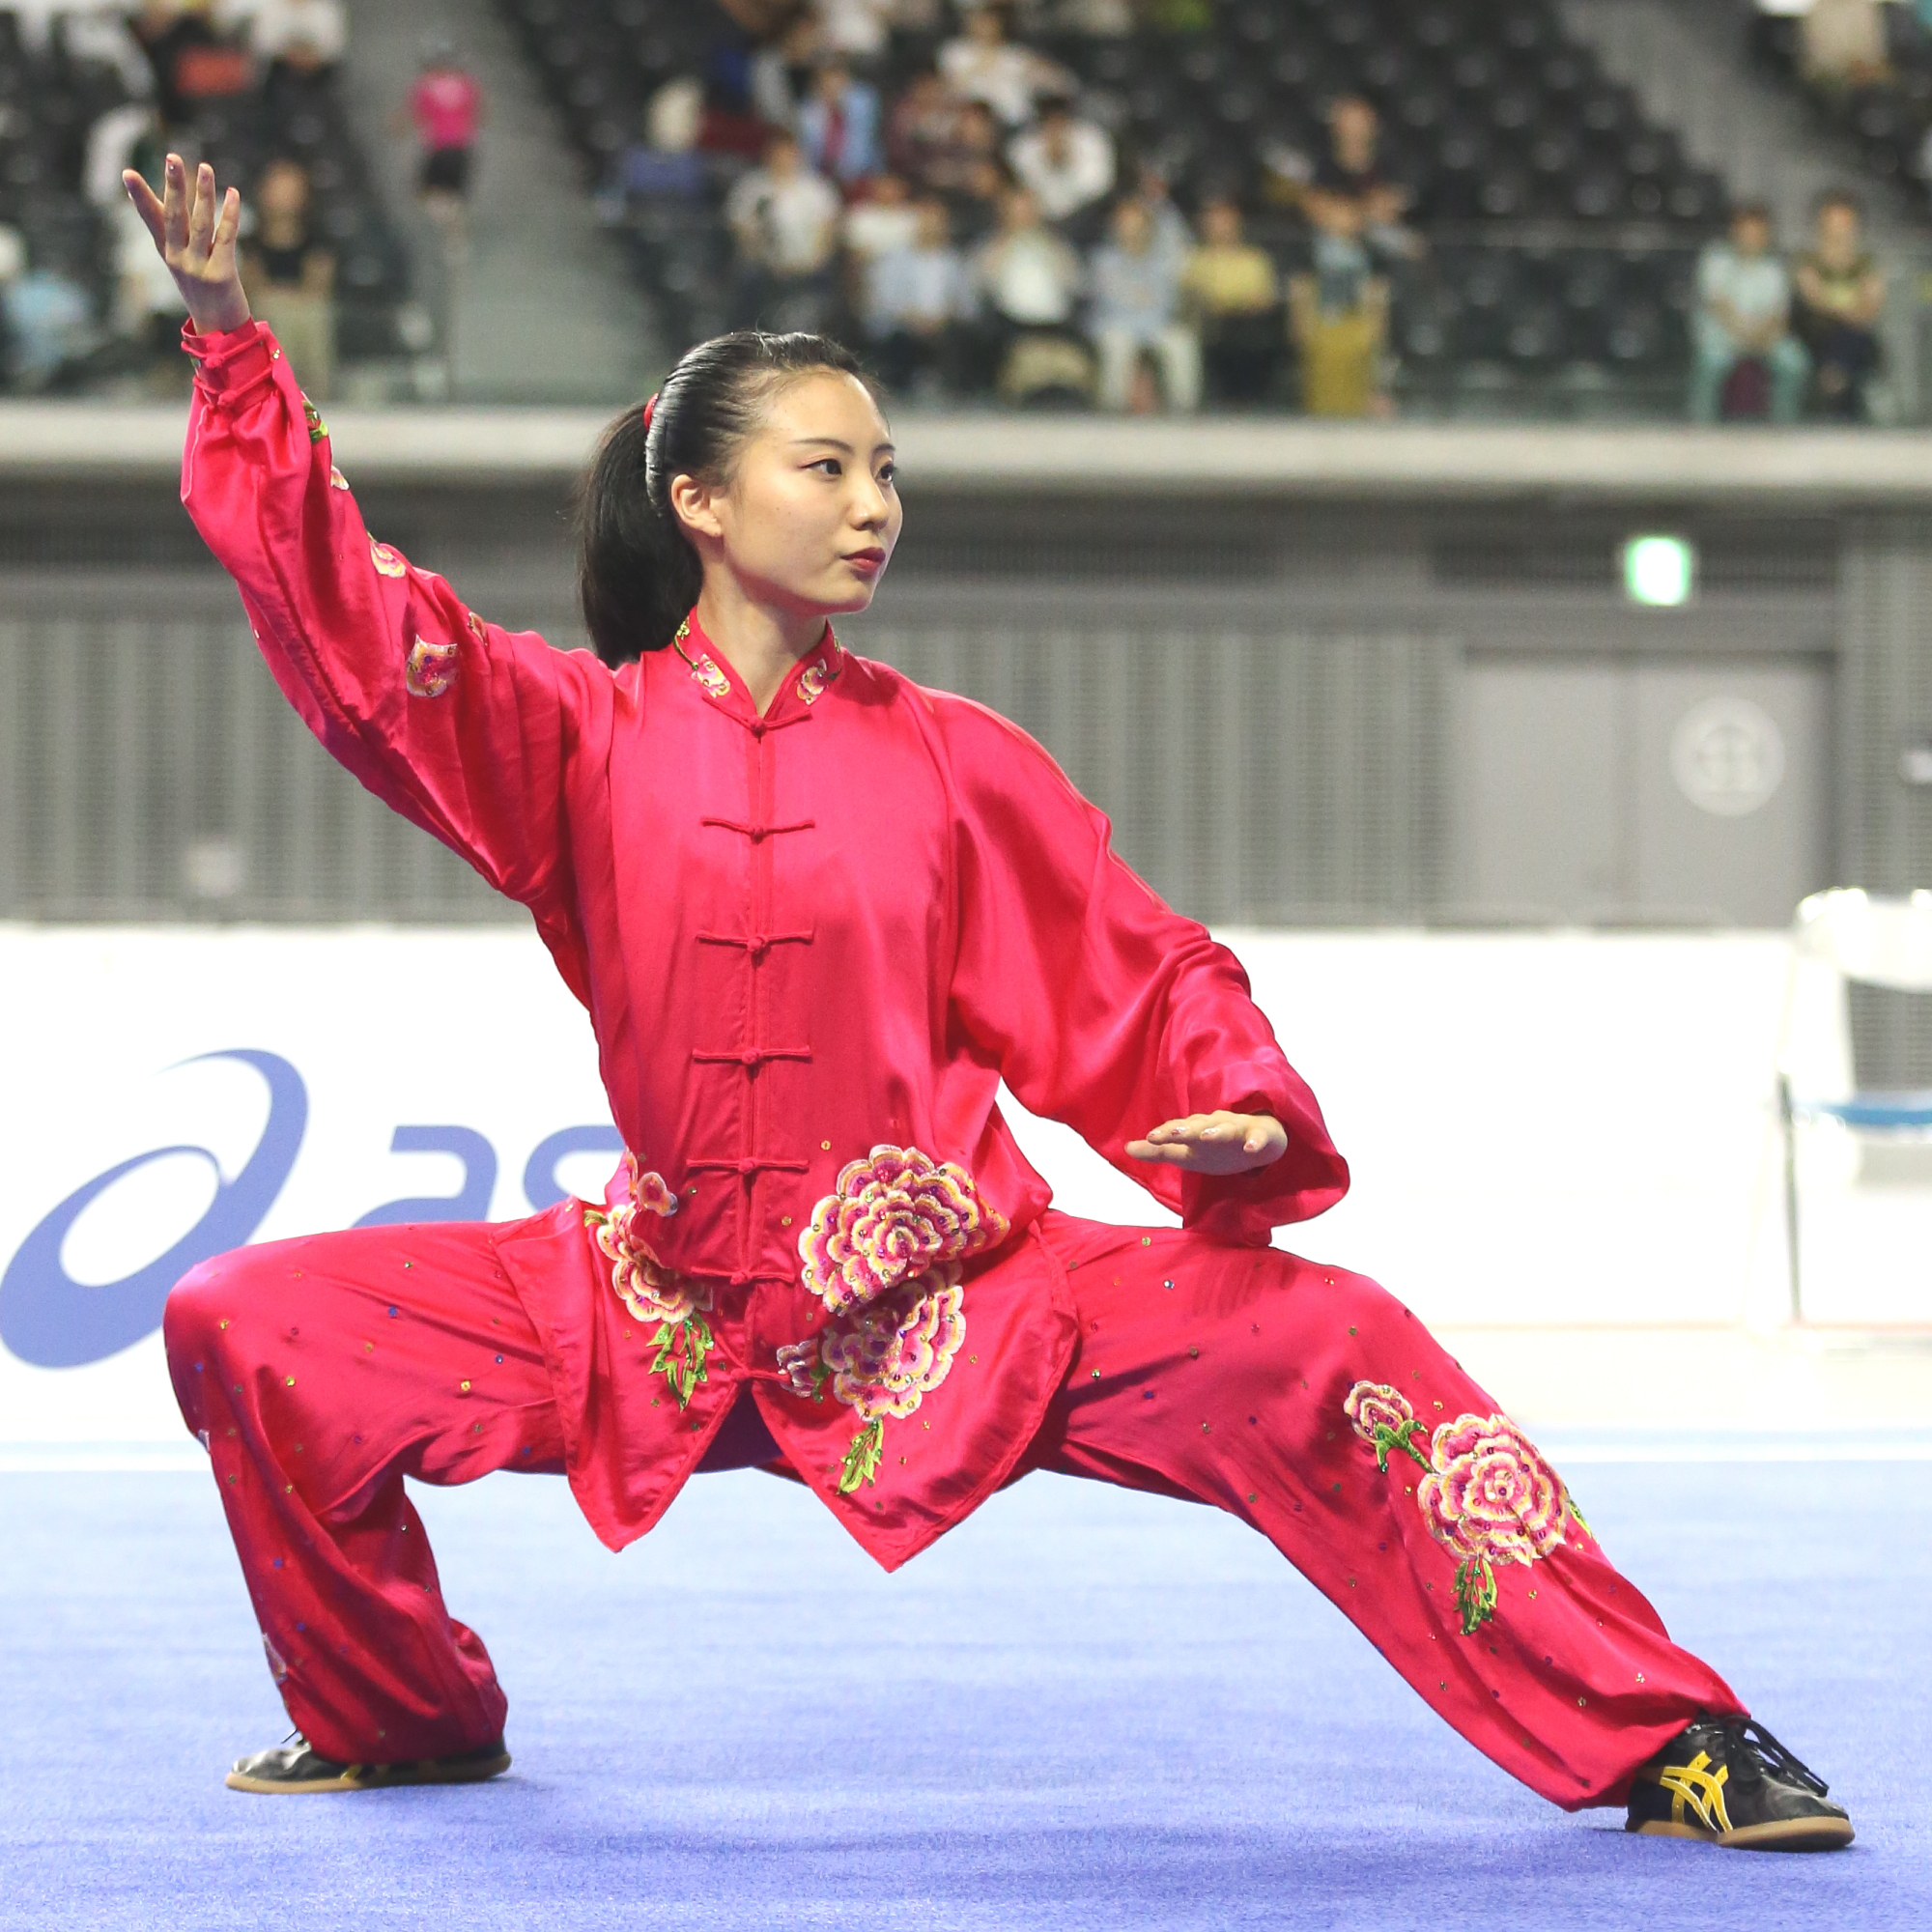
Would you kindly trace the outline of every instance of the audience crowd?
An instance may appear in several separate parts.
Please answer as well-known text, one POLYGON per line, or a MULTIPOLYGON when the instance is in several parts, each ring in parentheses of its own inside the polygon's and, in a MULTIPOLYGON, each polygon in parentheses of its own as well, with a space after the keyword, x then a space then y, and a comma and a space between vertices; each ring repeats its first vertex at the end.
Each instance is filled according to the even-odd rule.
MULTIPOLYGON (((1177 206, 1155 152, 1140 152, 1050 52, 1069 38, 1184 28, 1196 0, 724 0, 753 37, 745 115, 719 112, 715 77, 674 77, 652 103, 645 141, 617 161, 617 193, 700 201, 721 158, 739 171, 722 210, 735 246, 735 301, 720 320, 839 331, 862 340, 893 389, 933 399, 991 395, 1011 404, 1059 403, 1131 412, 1287 402, 1315 416, 1363 416, 1388 412, 1394 291, 1404 267, 1427 255, 1423 215, 1401 174, 1384 166, 1377 107, 1353 94, 1332 99, 1312 155, 1269 145, 1252 179, 1189 179, 1186 208, 1177 206)), ((1740 209, 1729 236, 1703 251, 1690 325, 1690 412, 1695 418, 1862 414, 1878 366, 1884 282, 1862 243, 1857 204, 1835 195, 1818 213, 1815 244, 1791 264, 1776 255, 1763 209, 1740 209)), ((1853 60, 1850 0, 1812 0, 1804 24, 1820 69, 1853 60)))
POLYGON ((1736 208, 1727 237, 1707 246, 1699 259, 1689 409, 1695 421, 1769 416, 1776 421, 1796 421, 1804 412, 1845 420, 1864 419, 1868 387, 1880 365, 1879 327, 1887 296, 1884 275, 1862 242, 1861 206, 1851 194, 1833 190, 1817 203, 1812 244, 1788 261, 1776 248, 1771 211, 1757 202, 1736 208))
MULTIPOLYGON (((1288 403, 1317 416, 1368 416, 1390 411, 1392 316, 1405 269, 1429 255, 1427 213, 1384 154, 1377 108, 1352 93, 1332 99, 1307 155, 1263 141, 1252 179, 1191 170, 1179 204, 1153 147, 1069 69, 1069 43, 1201 27, 1211 0, 716 0, 748 43, 734 92, 702 61, 658 84, 630 147, 612 155, 608 196, 628 216, 649 213, 730 237, 729 297, 705 311, 711 323, 831 329, 862 344, 893 391, 933 401, 975 396, 1133 413, 1288 403)), ((345 253, 374 216, 351 206, 356 162, 334 92, 349 32, 343 0, 0 0, 0 48, 93 76, 76 168, 97 234, 112 237, 108 270, 0 207, 0 370, 14 389, 53 389, 119 371, 161 388, 185 380, 173 344, 183 306, 119 185, 128 164, 155 176, 163 147, 213 159, 247 192, 245 267, 252 301, 288 342, 318 400, 333 385, 345 253)), ((1699 258, 1690 331, 1689 408, 1693 419, 1864 417, 1876 389, 1887 290, 1853 197, 1834 192, 1818 205, 1809 247, 1786 258, 1764 207, 1744 206, 1699 258)), ((1753 0, 1766 15, 1786 14, 1806 82, 1823 91, 1883 85, 1899 34, 1932 21, 1932 0, 1753 0)), ((452 242, 466 234, 469 156, 485 106, 475 78, 440 44, 430 46, 397 121, 419 139, 421 204, 452 242)))
POLYGON ((749 69, 749 118, 718 113, 696 74, 670 79, 650 105, 643 143, 617 160, 618 195, 696 200, 708 176, 694 157, 734 149, 745 161, 722 208, 736 246, 736 323, 842 330, 863 339, 892 387, 929 397, 992 393, 1009 403, 1064 402, 1135 412, 1294 397, 1313 414, 1356 415, 1385 412, 1389 292, 1383 263, 1419 252, 1405 190, 1378 167, 1378 115, 1366 100, 1345 97, 1329 110, 1326 152, 1307 161, 1285 197, 1307 225, 1307 269, 1285 276, 1274 255, 1248 238, 1239 183, 1205 184, 1192 210, 1178 208, 1159 168, 1085 109, 1078 78, 1025 37, 1030 22, 1063 34, 1119 36, 1146 26, 1150 13, 1185 14, 1187 0, 1040 0, 1022 8, 980 0, 739 0, 728 9, 761 38, 749 69), (895 31, 922 36, 934 57, 886 95, 881 92, 895 31))
POLYGON ((156 182, 166 149, 210 161, 245 191, 244 268, 252 305, 287 341, 312 395, 328 396, 337 367, 338 272, 345 255, 357 290, 385 289, 399 299, 403 280, 349 132, 335 84, 349 36, 342 0, 0 0, 0 78, 27 76, 25 99, 0 99, 0 135, 15 133, 7 181, 26 185, 0 212, 0 364, 11 387, 35 391, 133 378, 160 391, 182 386, 188 372, 174 344, 185 306, 122 186, 122 170, 132 165, 156 182), (36 150, 37 85, 55 107, 36 150), (79 184, 70 220, 67 183, 41 176, 47 168, 79 184))

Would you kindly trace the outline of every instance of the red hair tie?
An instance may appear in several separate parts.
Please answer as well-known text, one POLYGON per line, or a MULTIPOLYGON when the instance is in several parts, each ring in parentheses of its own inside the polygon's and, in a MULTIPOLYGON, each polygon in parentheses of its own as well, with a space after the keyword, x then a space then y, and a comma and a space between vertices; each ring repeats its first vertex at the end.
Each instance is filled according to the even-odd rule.
POLYGON ((644 430, 648 434, 652 421, 654 412, 658 399, 658 392, 654 392, 642 407, 641 417, 644 430))

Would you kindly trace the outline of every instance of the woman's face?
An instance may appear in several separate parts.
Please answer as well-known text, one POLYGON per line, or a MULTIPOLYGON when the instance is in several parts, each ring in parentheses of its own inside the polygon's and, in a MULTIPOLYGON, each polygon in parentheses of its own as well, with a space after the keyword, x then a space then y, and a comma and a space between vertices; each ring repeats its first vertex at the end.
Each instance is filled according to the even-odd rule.
POLYGON ((706 486, 685 476, 674 479, 670 495, 679 514, 699 539, 706 569, 726 568, 753 600, 807 615, 860 611, 868 606, 901 530, 903 513, 895 483, 894 449, 887 427, 866 386, 844 373, 824 370, 788 384, 771 397, 761 426, 743 448, 727 483, 706 486))

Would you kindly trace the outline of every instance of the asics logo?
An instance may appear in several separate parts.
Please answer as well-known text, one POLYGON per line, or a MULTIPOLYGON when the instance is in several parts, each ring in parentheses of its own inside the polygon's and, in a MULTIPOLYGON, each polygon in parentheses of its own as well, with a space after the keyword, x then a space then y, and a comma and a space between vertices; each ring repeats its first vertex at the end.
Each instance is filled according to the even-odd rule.
POLYGON ((1672 1793, 1672 1822, 1684 1823, 1687 1804, 1693 1809, 1706 1830, 1726 1834, 1732 1830, 1722 1790, 1728 1778, 1728 1766, 1710 1772, 1711 1757, 1701 1750, 1688 1766, 1664 1766, 1658 1776, 1662 1786, 1672 1793))

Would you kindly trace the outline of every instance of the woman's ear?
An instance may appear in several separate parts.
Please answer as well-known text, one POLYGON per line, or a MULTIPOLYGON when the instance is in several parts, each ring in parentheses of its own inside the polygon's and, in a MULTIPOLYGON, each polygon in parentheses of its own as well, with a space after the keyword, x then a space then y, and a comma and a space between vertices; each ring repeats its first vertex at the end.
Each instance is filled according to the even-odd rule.
POLYGON ((679 523, 693 534, 722 539, 724 531, 715 501, 718 493, 715 487, 688 474, 680 473, 673 477, 668 493, 670 506, 679 523))

